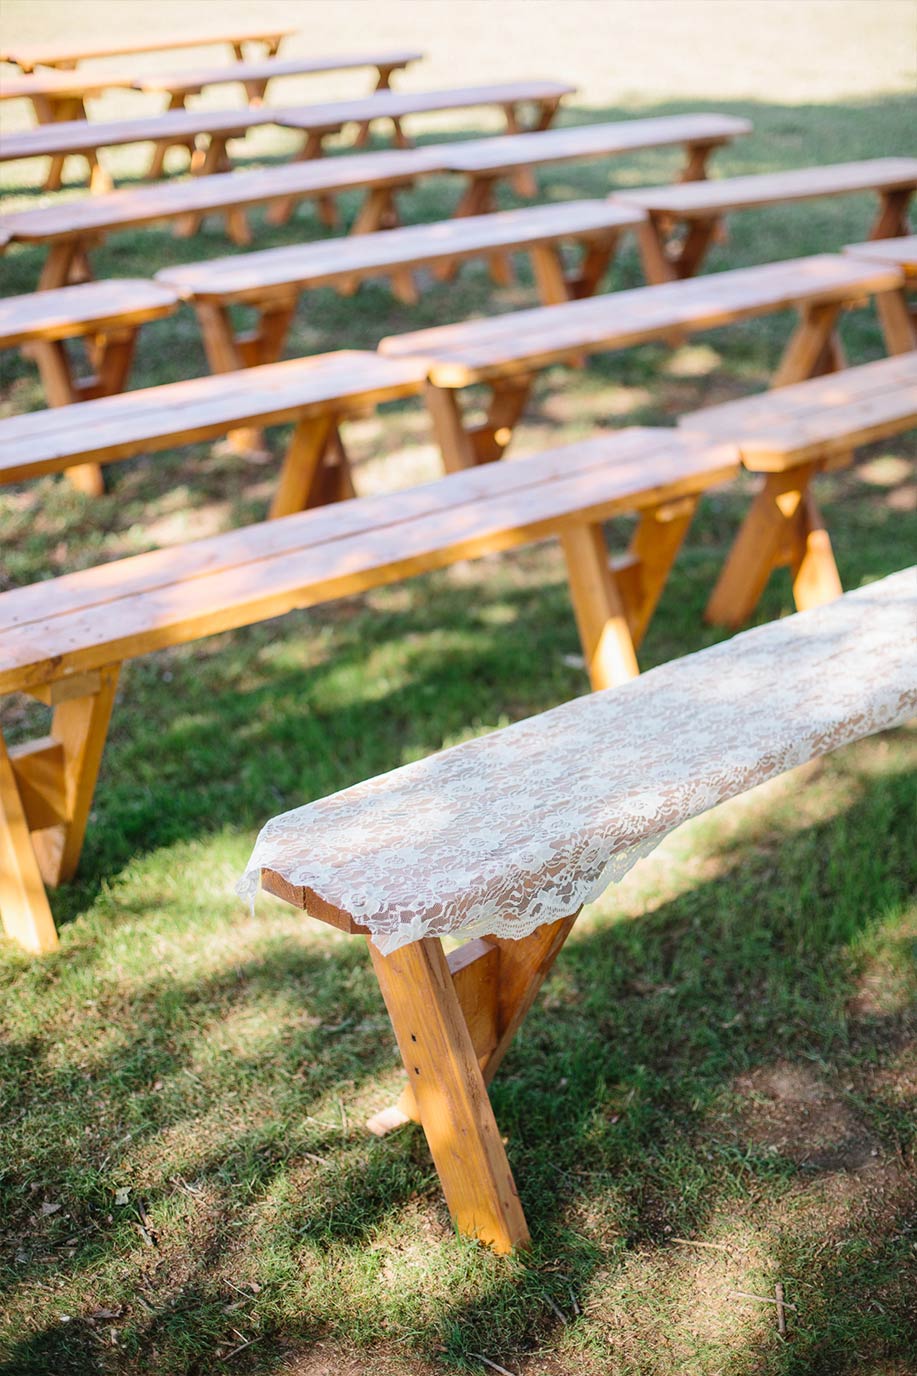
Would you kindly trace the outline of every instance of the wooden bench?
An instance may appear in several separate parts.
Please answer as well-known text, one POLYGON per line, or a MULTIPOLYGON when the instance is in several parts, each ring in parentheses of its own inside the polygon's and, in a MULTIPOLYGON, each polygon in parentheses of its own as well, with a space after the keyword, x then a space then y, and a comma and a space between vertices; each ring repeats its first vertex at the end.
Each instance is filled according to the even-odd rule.
POLYGON ((298 31, 294 28, 260 25, 242 25, 208 32, 178 31, 170 34, 159 32, 150 37, 118 40, 114 42, 74 43, 69 41, 59 42, 20 43, 16 40, 0 43, 0 61, 13 63, 26 73, 41 67, 69 69, 86 59, 127 55, 228 44, 237 60, 245 58, 245 44, 252 44, 264 49, 265 55, 272 56, 277 52, 283 39, 298 31))
MULTIPOLYGON (((489 318, 446 325, 383 339, 378 348, 386 357, 419 359, 427 369, 427 400, 446 470, 452 471, 502 457, 539 371, 556 364, 569 364, 585 355, 670 339, 793 307, 801 318, 774 376, 773 386, 781 386, 837 366, 841 359, 834 331, 841 313, 871 296, 888 295, 884 319, 906 312, 899 271, 857 261, 850 256, 823 255, 738 269, 489 318), (466 425, 457 393, 474 384, 486 384, 492 396, 482 424, 466 425)), ((900 338, 886 335, 890 353, 900 348, 900 338)))
POLYGON ((6 932, 33 952, 53 949, 58 943, 44 887, 71 878, 79 858, 121 663, 130 658, 368 590, 463 560, 559 535, 563 543, 577 621, 593 685, 599 688, 637 673, 636 652, 700 494, 739 471, 734 447, 702 444, 674 431, 633 430, 616 432, 519 462, 261 524, 179 547, 148 553, 0 594, 0 693, 29 692, 55 708, 49 737, 0 752, 0 913, 6 932), (601 522, 623 512, 640 514, 631 549, 615 570, 610 566, 601 522))
POLYGON ((341 419, 362 413, 380 403, 415 394, 421 389, 423 369, 409 360, 386 360, 374 353, 346 350, 244 370, 242 375, 232 373, 180 381, 80 403, 74 407, 30 413, 0 419, 0 486, 89 464, 95 470, 81 479, 85 490, 102 490, 98 465, 227 435, 244 427, 296 422, 281 469, 272 508, 274 516, 353 494, 347 460, 336 426, 341 419))
POLYGON ((917 183, 917 158, 888 157, 850 163, 804 168, 673 186, 628 189, 614 193, 617 200, 643 208, 649 215, 655 245, 653 281, 666 281, 693 275, 699 268, 725 216, 733 211, 871 191, 879 195, 880 207, 870 238, 907 234, 907 206, 917 183), (672 236, 672 222, 684 228, 681 240, 672 236))
POLYGON ((411 304, 420 299, 412 271, 420 267, 446 266, 473 257, 488 256, 498 280, 505 283, 509 269, 506 255, 513 250, 529 252, 544 301, 554 301, 561 290, 564 300, 593 292, 607 269, 622 231, 639 229, 644 221, 641 212, 623 211, 598 200, 529 207, 467 219, 392 229, 382 233, 295 245, 164 269, 155 278, 194 304, 212 371, 219 372, 279 359, 301 290, 331 285, 348 292, 368 277, 389 276, 398 298, 411 304), (230 307, 239 303, 258 310, 258 327, 241 335, 233 327, 230 307), (559 247, 564 240, 583 249, 580 272, 565 275, 559 247))
MULTIPOLYGON (((141 279, 117 279, 61 288, 56 290, 0 299, 0 349, 18 347, 36 361, 49 405, 56 407, 120 392, 124 387, 133 356, 137 333, 142 324, 172 314, 180 299, 177 293, 166 286, 141 279), (65 341, 84 338, 94 370, 90 377, 77 377, 65 341)), ((94 474, 71 470, 79 487, 90 481, 89 490, 96 493, 100 490, 94 474)))
POLYGON ((820 472, 850 464, 855 448, 896 435, 917 426, 917 351, 730 403, 712 407, 681 417, 679 427, 712 443, 717 439, 737 444, 746 469, 763 475, 763 485, 745 519, 708 604, 707 619, 736 628, 751 615, 774 568, 790 567, 797 607, 814 607, 839 595, 842 589, 830 541, 811 490, 812 479, 820 472))
POLYGON ((30 244, 48 247, 48 255, 38 285, 46 289, 92 276, 87 252, 106 235, 159 222, 172 222, 177 235, 192 235, 206 216, 224 214, 229 237, 238 244, 250 244, 252 237, 245 208, 293 198, 316 200, 323 219, 333 218, 332 197, 350 190, 365 191, 365 203, 352 224, 351 233, 368 233, 388 223, 394 213, 394 191, 412 185, 416 179, 440 169, 439 150, 422 148, 365 153, 246 172, 236 172, 130 189, 0 216, 0 245, 30 244))
MULTIPOLYGON (((448 151, 445 164, 449 171, 464 174, 469 182, 456 213, 460 215, 485 213, 496 208, 496 187, 502 179, 530 175, 533 167, 568 161, 617 156, 667 146, 683 146, 686 160, 681 176, 687 180, 705 177, 708 158, 715 149, 751 132, 752 126, 747 120, 714 113, 701 113, 573 126, 539 132, 483 139, 454 144, 448 151)), ((528 193, 535 195, 535 184, 529 180, 528 193)))
POLYGON ((563 97, 576 89, 567 84, 550 81, 531 80, 411 93, 383 89, 361 99, 284 107, 246 107, 236 110, 176 109, 138 119, 105 122, 80 120, 50 124, 6 135, 0 144, 0 162, 45 157, 62 160, 71 155, 84 156, 89 164, 91 189, 103 191, 111 188, 111 181, 98 162, 99 149, 153 142, 154 154, 147 175, 152 178, 160 176, 166 151, 173 146, 193 149, 192 171, 199 176, 231 170, 227 141, 243 137, 251 128, 271 125, 302 132, 304 139, 300 157, 306 161, 321 154, 324 139, 353 122, 366 130, 380 119, 392 123, 399 147, 411 147, 400 125, 408 114, 495 107, 503 109, 511 128, 519 128, 518 108, 531 103, 538 109, 537 127, 546 128, 563 97))
POLYGON ((148 93, 163 92, 169 95, 169 109, 183 108, 187 97, 212 86, 233 83, 243 83, 249 101, 254 104, 265 101, 268 83, 279 77, 309 75, 354 70, 370 67, 376 70, 376 90, 388 90, 393 74, 422 59, 423 52, 399 49, 365 51, 322 57, 267 58, 239 62, 228 68, 224 65, 183 68, 170 73, 145 75, 132 81, 134 88, 148 93))
MULTIPOLYGON (((844 252, 868 261, 898 268, 904 275, 907 287, 912 288, 917 279, 917 234, 886 239, 877 239, 866 243, 846 246, 844 252)), ((911 331, 912 347, 917 348, 917 303, 911 305, 909 316, 911 331)), ((899 319, 891 324, 904 328, 899 319)))
POLYGON ((422 1124, 455 1228, 505 1254, 528 1244, 529 1232, 487 1089, 581 910, 683 821, 838 747, 901 724, 917 711, 913 658, 915 568, 857 590, 820 609, 778 621, 648 672, 639 679, 478 738, 273 819, 262 829, 238 892, 251 901, 260 885, 314 918, 349 933, 365 935, 407 1076, 399 1105, 376 1115, 368 1126, 379 1134, 410 1119, 422 1124), (445 954, 442 938, 465 943, 445 954))

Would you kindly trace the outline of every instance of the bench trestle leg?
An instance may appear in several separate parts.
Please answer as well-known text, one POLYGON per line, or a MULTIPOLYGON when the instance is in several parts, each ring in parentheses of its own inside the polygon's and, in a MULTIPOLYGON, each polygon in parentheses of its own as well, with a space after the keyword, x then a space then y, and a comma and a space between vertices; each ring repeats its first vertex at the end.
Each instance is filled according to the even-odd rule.
POLYGON ((372 1119, 368 1127, 380 1136, 412 1119, 423 1125, 455 1224, 462 1233, 477 1237, 501 1253, 528 1244, 528 1231, 485 1087, 493 1078, 576 919, 578 913, 542 927, 520 941, 491 937, 472 940, 445 957, 438 939, 425 939, 384 958, 370 942, 373 961, 409 1079, 399 1103, 372 1119))
POLYGON ((345 452, 331 415, 327 413, 302 419, 294 429, 281 470, 269 515, 273 519, 354 494, 345 452))
POLYGON ((768 474, 742 525, 709 600, 705 614, 706 621, 734 628, 745 622, 753 612, 774 569, 789 565, 793 572, 794 596, 798 610, 805 610, 833 599, 843 592, 829 538, 808 488, 816 467, 808 463, 779 473, 768 474))
POLYGON ((774 388, 805 380, 825 371, 830 371, 839 355, 840 344, 833 342, 835 327, 842 308, 838 303, 825 303, 804 307, 797 327, 787 344, 771 384, 774 388))
POLYGON ((58 939, 20 793, 17 777, 4 740, 0 734, 0 920, 6 935, 33 954, 43 954, 58 949, 58 939))
POLYGON ((72 878, 78 863, 115 696, 119 666, 111 666, 78 680, 53 685, 46 695, 54 706, 50 736, 8 749, 0 737, 0 915, 6 932, 33 953, 56 949, 57 939, 45 889, 72 878))
POLYGON ((870 241, 909 235, 910 231, 908 220, 908 208, 912 193, 911 189, 900 189, 880 193, 879 213, 868 235, 870 241))
POLYGON ((891 356, 909 352, 917 348, 917 313, 910 311, 903 288, 890 291, 878 293, 876 297, 876 307, 887 351, 891 356))
POLYGON ((570 593, 584 656, 592 687, 601 690, 636 677, 639 670, 624 597, 611 567, 602 523, 570 526, 562 532, 561 540, 566 562, 570 593))

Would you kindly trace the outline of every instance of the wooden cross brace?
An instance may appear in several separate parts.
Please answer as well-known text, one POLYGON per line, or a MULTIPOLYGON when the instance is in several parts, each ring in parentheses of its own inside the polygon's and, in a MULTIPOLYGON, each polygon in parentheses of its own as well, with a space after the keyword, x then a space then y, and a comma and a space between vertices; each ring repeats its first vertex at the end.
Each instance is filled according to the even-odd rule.
MULTIPOLYGON (((474 939, 446 956, 439 938, 424 938, 384 957, 370 940, 367 944, 408 1077, 398 1103, 374 1116, 366 1126, 380 1137, 412 1120, 422 1125, 456 1229, 504 1254, 529 1244, 529 1233, 487 1089, 579 914, 575 914, 544 925, 519 941, 491 936, 474 939)), ((346 932, 368 935, 368 929, 342 913, 316 901, 314 893, 289 884, 273 871, 263 870, 262 888, 346 932)))
POLYGON ((0 917, 6 933, 36 955, 57 949, 58 941, 44 886, 56 886, 72 877, 78 862, 117 686, 119 666, 115 665, 94 673, 60 681, 33 694, 53 708, 50 735, 8 749, 0 735, 0 917))

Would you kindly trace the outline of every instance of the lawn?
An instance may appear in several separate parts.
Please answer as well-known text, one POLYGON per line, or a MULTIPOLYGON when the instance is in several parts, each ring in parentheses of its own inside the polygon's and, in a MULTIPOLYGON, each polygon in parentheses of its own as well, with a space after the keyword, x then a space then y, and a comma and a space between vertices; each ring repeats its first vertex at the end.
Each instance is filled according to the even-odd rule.
MULTIPOLYGON (((374 1139, 362 1124, 398 1092, 397 1052, 363 946, 266 898, 249 915, 232 890, 266 817, 587 691, 559 550, 548 543, 153 656, 125 667, 79 875, 53 895, 61 952, 31 961, 0 940, 0 1370, 4 1376, 275 1373, 303 1376, 412 1376, 501 1370, 528 1376, 905 1376, 917 1373, 917 861, 913 842, 917 735, 907 729, 845 749, 689 824, 583 915, 494 1086, 493 1101, 535 1240, 528 1255, 501 1261, 453 1234, 420 1129, 374 1139), (769 1300, 780 1281, 792 1306, 782 1339, 769 1300)), ((568 10, 531 0, 523 54, 507 53, 508 75, 582 75, 586 96, 563 116, 570 122, 714 108, 752 118, 755 134, 715 157, 723 175, 913 151, 914 107, 899 43, 910 6, 662 4, 660 13, 695 11, 705 43, 722 18, 722 42, 755 59, 745 86, 731 66, 702 86, 685 75, 684 33, 637 101, 633 72, 603 75, 604 55, 569 23, 559 25, 555 64, 550 18, 568 10), (805 96, 800 48, 818 33, 828 54, 805 96)), ((107 496, 90 502, 56 479, 0 490, 0 589, 263 518, 274 468, 201 445, 111 466, 107 496)), ((792 322, 776 316, 702 336, 677 349, 649 346, 543 375, 512 445, 514 457, 612 424, 672 424, 679 412, 766 387, 792 322)), ((913 563, 917 539, 917 435, 863 452, 854 468, 822 479, 818 489, 847 589, 913 563)), ((321 290, 302 299, 288 355, 376 343, 384 334, 534 303, 532 277, 520 261, 517 284, 497 291, 477 263, 406 308, 379 283, 346 300, 321 290)), ((752 490, 736 483, 703 502, 640 656, 645 668, 715 641, 701 611, 752 490)), ((836 248, 865 236, 873 206, 861 197, 743 214, 711 256, 708 271, 836 248)), ((437 475, 436 455, 420 404, 403 403, 349 427, 361 491, 389 489, 437 475)), ((293 23, 320 12, 320 48, 410 41, 412 19, 452 36, 448 6, 341 6, 348 29, 328 38, 331 9, 295 5, 293 23)), ((98 275, 125 276, 232 250, 215 225, 190 242, 154 229, 115 238, 96 255, 98 275)), ((184 312, 142 333, 133 386, 206 372, 193 314, 184 312)), ((664 153, 545 172, 540 198, 604 195, 610 185, 667 180, 678 159, 664 153)), ((481 30, 435 48, 429 75, 410 73, 412 87, 490 79, 481 30)), ((6 414, 44 404, 31 365, 0 354, 0 405, 6 414)), ((407 221, 448 217, 458 188, 442 178, 403 198, 407 221)), ((843 323, 851 363, 882 355, 875 315, 863 308, 843 323)), ((43 731, 43 708, 18 697, 0 704, 0 723, 11 741, 43 731)), ((8 0, 8 19, 47 37, 73 8, 8 0)), ((259 247, 322 235, 304 206, 281 231, 256 216, 259 247)), ((21 250, 4 258, 4 293, 32 290, 41 255, 21 250)), ((654 49, 636 20, 650 8, 609 2, 602 12, 631 18, 621 46, 629 59, 654 49)), ((792 611, 788 579, 773 580, 756 620, 792 611)), ((626 249, 607 286, 639 285, 637 254, 626 249)), ((93 1, 82 8, 95 25, 140 12, 93 1)), ((37 204, 11 167, 6 205, 37 204)), ((169 9, 204 26, 210 5, 169 9)), ((130 151, 113 164, 129 179, 141 166, 130 151)))

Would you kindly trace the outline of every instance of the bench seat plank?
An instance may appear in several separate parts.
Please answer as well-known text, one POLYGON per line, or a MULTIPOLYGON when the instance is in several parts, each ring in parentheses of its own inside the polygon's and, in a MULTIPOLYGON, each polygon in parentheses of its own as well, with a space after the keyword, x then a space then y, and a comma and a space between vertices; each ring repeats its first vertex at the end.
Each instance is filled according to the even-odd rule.
POLYGON ((134 85, 135 79, 132 75, 122 72, 65 71, 50 70, 22 75, 0 74, 0 101, 23 98, 32 100, 43 97, 58 98, 72 96, 81 98, 99 94, 109 89, 127 89, 134 85))
POLYGON ((111 279, 0 299, 0 348, 15 347, 36 339, 61 340, 146 322, 172 313, 180 299, 180 294, 166 284, 142 279, 111 279))
POLYGON ((202 135, 239 136, 251 128, 269 124, 314 133, 335 132, 348 123, 370 123, 378 119, 399 119, 409 114, 529 102, 556 102, 576 89, 568 84, 549 81, 520 81, 508 83, 413 93, 384 90, 359 99, 286 107, 243 107, 235 110, 179 109, 137 119, 105 122, 81 120, 61 121, 6 135, 0 145, 0 162, 35 157, 80 154, 133 143, 179 141, 202 135))
POLYGON ((734 447, 698 442, 674 432, 635 429, 606 435, 491 469, 460 474, 396 494, 381 494, 212 537, 179 548, 152 552, 54 579, 53 599, 43 583, 0 594, 0 693, 26 689, 139 654, 341 596, 556 533, 567 518, 593 522, 704 490, 735 475, 739 465, 734 447))
POLYGON ((271 289, 315 287, 399 266, 429 264, 485 254, 489 249, 512 250, 557 239, 581 237, 634 228, 644 223, 643 212, 610 206, 607 202, 586 200, 519 208, 490 215, 397 228, 370 235, 292 245, 164 269, 155 278, 187 298, 232 302, 261 301, 271 289))
POLYGON ((642 187, 617 191, 616 198, 649 211, 686 218, 718 216, 732 211, 830 196, 851 194, 864 191, 913 189, 917 184, 917 158, 886 157, 842 164, 816 166, 783 171, 646 188, 642 187))
POLYGON ((753 128, 748 120, 712 113, 657 117, 572 126, 513 135, 506 135, 454 144, 448 151, 446 165, 450 171, 480 174, 508 174, 520 168, 571 160, 583 160, 678 144, 718 144, 749 134, 753 128))
POLYGON ((717 438, 738 444, 747 468, 760 472, 776 472, 805 462, 830 460, 833 456, 849 456, 849 449, 900 433, 917 424, 917 352, 855 367, 824 377, 808 380, 778 390, 715 406, 680 417, 679 427, 711 441, 717 438))
POLYGON ((512 926, 520 938, 566 912, 574 912, 679 824, 777 775, 872 732, 900 725, 917 710, 913 654, 916 570, 911 568, 845 595, 827 606, 758 627, 721 644, 660 666, 609 692, 580 697, 538 716, 457 746, 278 817, 264 827, 239 889, 254 892, 263 868, 311 896, 368 930, 383 953, 430 936, 458 936, 512 926), (410 863, 398 860, 404 846, 417 847, 410 863), (760 692, 777 674, 780 691, 760 692))
POLYGON ((917 235, 910 235, 845 246, 844 251, 856 257, 899 267, 909 279, 917 278, 917 235))
POLYGON ((599 297, 387 337, 380 342, 379 351, 389 357, 413 357, 425 360, 431 382, 439 388, 459 389, 477 382, 531 373, 557 362, 567 362, 578 353, 615 349, 667 338, 677 329, 705 330, 805 303, 811 307, 899 289, 902 277, 896 270, 862 263, 851 270, 852 259, 827 254, 726 271, 697 278, 606 294, 599 297))
POLYGON ((194 94, 210 86, 234 83, 266 83, 276 77, 318 74, 372 67, 388 72, 404 68, 422 59, 424 53, 410 49, 384 50, 379 49, 317 57, 268 58, 242 61, 231 65, 188 67, 165 73, 154 73, 133 79, 133 87, 144 92, 166 92, 172 94, 194 94))
POLYGON ((62 470, 86 459, 104 463, 167 447, 220 436, 243 423, 266 425, 326 412, 331 404, 350 407, 417 393, 424 369, 411 361, 392 360, 364 351, 342 351, 248 369, 242 375, 227 373, 165 384, 81 403, 78 407, 28 413, 0 420, 0 483, 10 483, 62 470))
POLYGON ((160 32, 141 38, 123 38, 114 42, 75 42, 70 41, 29 43, 5 42, 0 47, 0 60, 11 62, 28 71, 36 67, 67 67, 86 59, 226 44, 261 43, 275 49, 283 39, 297 32, 296 28, 262 25, 240 25, 196 33, 192 31, 160 32))

